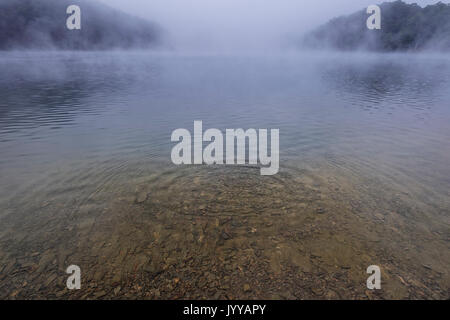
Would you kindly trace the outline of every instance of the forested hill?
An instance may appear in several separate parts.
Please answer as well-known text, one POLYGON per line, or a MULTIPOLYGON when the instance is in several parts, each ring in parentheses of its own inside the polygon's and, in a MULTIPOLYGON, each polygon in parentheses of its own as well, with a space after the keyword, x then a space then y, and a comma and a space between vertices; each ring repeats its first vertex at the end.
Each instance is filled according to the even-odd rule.
POLYGON ((427 6, 423 8, 416 4, 407 4, 401 1, 381 3, 381 30, 369 30, 365 24, 369 16, 365 9, 348 16, 336 18, 307 35, 304 39, 304 44, 309 47, 318 48, 329 48, 346 50, 395 51, 443 50, 450 51, 450 4, 439 3, 427 6))
POLYGON ((98 50, 113 49, 146 48, 156 45, 160 39, 160 29, 154 24, 111 8, 95 0, 0 0, 0 50, 19 49, 47 49, 82 50, 98 50), (81 30, 69 30, 66 26, 66 21, 69 16, 66 12, 68 5, 78 5, 81 9, 81 30))

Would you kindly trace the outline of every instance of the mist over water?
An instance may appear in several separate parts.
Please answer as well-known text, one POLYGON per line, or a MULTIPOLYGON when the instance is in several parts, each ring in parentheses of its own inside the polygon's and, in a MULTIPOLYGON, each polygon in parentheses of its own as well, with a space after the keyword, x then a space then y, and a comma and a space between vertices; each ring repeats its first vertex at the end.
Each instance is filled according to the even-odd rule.
POLYGON ((302 2, 291 0, 265 1, 102 0, 107 4, 159 24, 170 34, 171 51, 22 51, 0 52, 0 298, 32 298, 97 299, 101 298, 188 299, 401 299, 448 298, 450 273, 450 165, 450 60, 447 54, 389 54, 292 51, 300 34, 336 16, 358 10, 373 2, 355 0, 302 2), (179 128, 193 129, 194 120, 202 120, 204 128, 280 129, 280 173, 262 177, 257 166, 175 166, 170 159, 172 131, 179 128), (65 286, 65 269, 70 264, 81 265, 84 285, 81 290, 68 291, 65 286), (383 268, 383 291, 369 292, 366 286, 366 267, 376 264, 383 268))
MULTIPOLYGON (((1 295, 7 297, 18 281, 27 281, 30 285, 18 291, 20 296, 37 297, 52 295, 69 298, 69 294, 55 279, 69 261, 82 261, 86 280, 111 294, 119 281, 131 281, 125 274, 133 271, 148 297, 223 297, 231 291, 214 289, 216 276, 237 289, 232 293, 246 298, 242 283, 252 277, 253 295, 262 298, 306 298, 326 295, 332 298, 365 298, 364 269, 375 262, 384 265, 393 280, 387 283, 383 298, 444 297, 449 284, 448 256, 450 132, 449 128, 450 62, 447 56, 308 53, 271 55, 190 55, 141 52, 87 53, 16 53, 1 54, 0 102, 0 208, 2 223, 0 229, 0 256, 7 270, 1 295), (280 128, 280 174, 263 178, 255 168, 235 166, 175 166, 170 162, 171 132, 178 127, 192 130, 194 120, 202 120, 205 128, 280 128), (173 271, 162 272, 174 268, 186 279, 177 289, 161 287, 160 281, 169 281, 173 271), (25 270, 34 266, 51 277, 46 285, 25 270), (202 290, 205 269, 216 270, 209 281, 210 294, 202 290), (406 288, 396 275, 421 281, 406 288), (256 275, 265 274, 278 279, 268 283, 256 275), (273 287, 279 281, 285 283, 281 293, 273 287), (299 285, 315 291, 299 291, 292 289, 299 285), (423 263, 433 271, 423 274, 423 263), (243 273, 232 273, 244 264, 243 273), (23 271, 11 274, 19 264, 23 271), (192 260, 188 257, 208 257, 192 260)), ((76 293, 76 297, 95 297, 99 289, 87 289, 76 293)), ((130 287, 114 295, 140 295, 130 287)))
MULTIPOLYGON (((288 0, 269 0, 265 1, 255 0, 215 0, 211 1, 203 0, 154 0, 150 1, 140 0, 102 0, 104 3, 141 17, 160 23, 165 29, 174 49, 180 51, 201 52, 210 51, 214 52, 257 51, 264 51, 297 50, 302 35, 338 16, 349 14, 366 8, 370 5, 380 3, 369 0, 343 0, 339 1, 329 0, 308 1, 288 0)), ((422 6, 437 3, 432 0, 405 1, 409 3, 416 3, 422 6)))

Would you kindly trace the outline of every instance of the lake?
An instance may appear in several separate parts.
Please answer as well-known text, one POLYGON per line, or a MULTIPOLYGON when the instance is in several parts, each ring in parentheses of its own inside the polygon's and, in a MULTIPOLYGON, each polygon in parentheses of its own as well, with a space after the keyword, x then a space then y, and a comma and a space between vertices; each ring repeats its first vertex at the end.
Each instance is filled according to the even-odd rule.
POLYGON ((151 53, 144 52, 56 52, 0 53, 0 298, 101 299, 115 298, 182 299, 393 299, 449 299, 450 281, 450 56, 441 55, 373 54, 352 53, 210 54, 151 53), (274 176, 261 176, 258 166, 236 165, 174 165, 171 161, 171 133, 179 127, 192 131, 195 119, 203 121, 204 128, 280 129, 280 171, 274 176), (79 265, 82 275, 82 290, 66 290, 67 266, 79 265), (382 290, 368 290, 366 284, 370 264, 380 266, 382 290))

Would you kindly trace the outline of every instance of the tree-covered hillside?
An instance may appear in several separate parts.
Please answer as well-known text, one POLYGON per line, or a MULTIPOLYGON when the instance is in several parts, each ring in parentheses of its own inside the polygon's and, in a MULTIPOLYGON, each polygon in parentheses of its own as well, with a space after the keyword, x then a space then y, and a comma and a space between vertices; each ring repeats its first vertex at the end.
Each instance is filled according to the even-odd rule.
POLYGON ((0 50, 19 49, 47 49, 52 48, 70 50, 99 50, 119 48, 123 49, 132 48, 146 48, 158 44, 160 32, 157 26, 144 20, 126 14, 102 4, 94 0, 0 0, 0 50), (78 5, 81 9, 81 30, 68 30, 66 26, 67 17, 66 10, 69 5, 78 5))
POLYGON ((381 3, 381 30, 369 30, 365 24, 369 16, 365 9, 348 16, 336 18, 307 35, 304 40, 305 46, 316 48, 332 48, 342 50, 355 50, 359 49, 377 51, 412 51, 433 49, 440 50, 450 50, 450 4, 439 3, 427 6, 423 8, 416 4, 407 4, 401 1, 381 3))

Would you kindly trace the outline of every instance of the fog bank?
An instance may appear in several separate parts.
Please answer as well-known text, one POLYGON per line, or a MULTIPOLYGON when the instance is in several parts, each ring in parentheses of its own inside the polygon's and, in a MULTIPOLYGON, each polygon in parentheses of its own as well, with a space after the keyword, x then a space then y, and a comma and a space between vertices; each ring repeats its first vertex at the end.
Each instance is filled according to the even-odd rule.
MULTIPOLYGON (((137 16, 143 17, 160 24, 167 32, 174 48, 178 50, 200 51, 271 50, 290 47, 305 33, 328 21, 334 17, 351 13, 373 4, 379 4, 380 2, 372 0, 321 0, 311 1, 289 0, 147 0, 100 0, 103 2, 137 16)), ((415 0, 406 3, 417 3, 422 6, 439 2, 435 0, 415 0)))

